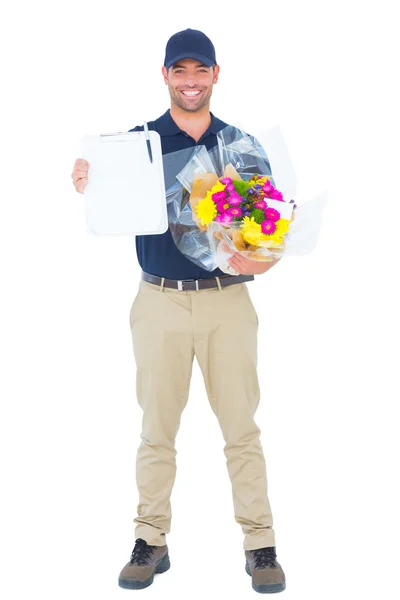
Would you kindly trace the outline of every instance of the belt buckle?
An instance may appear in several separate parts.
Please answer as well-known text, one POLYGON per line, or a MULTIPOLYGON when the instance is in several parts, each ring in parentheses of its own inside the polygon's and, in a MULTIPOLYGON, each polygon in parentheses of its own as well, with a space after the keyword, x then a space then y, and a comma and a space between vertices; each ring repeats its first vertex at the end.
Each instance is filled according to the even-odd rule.
POLYGON ((181 291, 185 291, 183 285, 186 282, 195 282, 196 284, 196 291, 199 291, 198 280, 190 279, 187 280, 177 280, 178 290, 181 291))

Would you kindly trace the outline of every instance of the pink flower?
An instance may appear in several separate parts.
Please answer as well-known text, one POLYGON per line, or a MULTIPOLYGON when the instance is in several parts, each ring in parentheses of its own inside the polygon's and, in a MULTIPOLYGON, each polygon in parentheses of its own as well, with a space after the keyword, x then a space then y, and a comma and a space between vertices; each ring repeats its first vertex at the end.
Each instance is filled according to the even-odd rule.
POLYGON ((221 223, 231 223, 232 221, 232 217, 229 213, 225 212, 215 217, 215 221, 221 223))
POLYGON ((276 209, 272 208, 266 208, 265 213, 266 219, 269 220, 273 221, 275 222, 279 220, 281 215, 280 214, 276 209))
POLYGON ((232 179, 230 177, 226 177, 221 179, 220 178, 220 182, 225 185, 227 184, 231 184, 232 183, 232 179))
POLYGON ((283 197, 282 193, 275 189, 274 189, 270 196, 271 199, 280 200, 278 201, 283 201, 283 197))
POLYGON ((276 225, 274 221, 270 220, 267 219, 267 220, 262 221, 261 225, 261 229, 263 233, 268 235, 274 233, 276 229, 276 225))
POLYGON ((234 217, 238 218, 238 217, 242 216, 242 212, 241 208, 237 207, 234 207, 229 209, 228 208, 227 212, 232 218, 234 217))
POLYGON ((226 200, 221 200, 221 201, 217 203, 216 207, 218 212, 221 213, 222 213, 227 209, 229 208, 229 205, 226 200))
POLYGON ((243 200, 241 196, 237 193, 235 192, 229 196, 228 201, 232 206, 237 206, 241 204, 243 200))
POLYGON ((260 209, 264 210, 267 206, 267 204, 264 200, 260 200, 255 203, 254 202, 254 207, 260 209))
POLYGON ((235 189, 233 183, 229 183, 227 184, 225 189, 230 193, 235 192, 235 189))
POLYGON ((227 195, 225 191, 221 191, 217 192, 216 191, 213 195, 212 193, 212 198, 214 202, 218 202, 226 198, 227 195))
POLYGON ((270 193, 275 189, 269 181, 267 181, 263 187, 262 189, 266 195, 270 193))

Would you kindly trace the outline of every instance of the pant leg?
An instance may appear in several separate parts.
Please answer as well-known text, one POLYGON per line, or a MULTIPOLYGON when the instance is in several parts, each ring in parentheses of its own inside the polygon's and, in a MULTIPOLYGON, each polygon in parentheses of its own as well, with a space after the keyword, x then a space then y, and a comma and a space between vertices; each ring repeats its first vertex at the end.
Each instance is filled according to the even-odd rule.
POLYGON ((171 516, 170 498, 176 475, 176 457, 175 440, 179 427, 182 412, 188 400, 194 352, 193 345, 190 298, 186 293, 161 288, 141 280, 138 294, 133 303, 130 315, 130 322, 136 367, 136 390, 138 402, 143 411, 141 442, 137 451, 136 470, 136 481, 139 494, 138 514, 134 521, 136 525, 135 538, 143 538, 150 544, 159 546, 166 544, 166 534, 170 532, 171 516))
POLYGON ((235 519, 240 524, 245 535, 243 547, 247 550, 276 545, 273 527, 273 519, 267 492, 267 480, 265 459, 259 437, 261 431, 253 419, 260 400, 260 392, 257 373, 257 341, 258 319, 245 282, 221 288, 192 296, 195 352, 204 378, 210 404, 219 422, 226 445, 224 449, 232 488, 235 519))

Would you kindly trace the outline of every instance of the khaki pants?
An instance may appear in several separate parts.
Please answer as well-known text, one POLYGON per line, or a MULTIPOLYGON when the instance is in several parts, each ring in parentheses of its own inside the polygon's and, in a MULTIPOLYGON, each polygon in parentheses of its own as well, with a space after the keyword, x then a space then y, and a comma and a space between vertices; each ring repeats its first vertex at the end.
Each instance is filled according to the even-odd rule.
POLYGON ((171 509, 170 498, 176 475, 176 457, 175 440, 180 424, 181 414, 187 404, 194 354, 197 358, 204 380, 210 405, 219 422, 225 442, 224 450, 232 488, 235 519, 241 525, 244 536, 243 549, 248 550, 275 545, 272 514, 268 497, 265 459, 259 438, 260 430, 253 419, 260 400, 260 392, 257 374, 257 342, 258 318, 245 283, 196 291, 178 291, 141 280, 129 314, 135 360, 137 369, 136 382, 137 399, 143 411, 141 442, 137 452, 136 479, 139 494, 138 515, 135 519, 135 539, 142 538, 152 545, 164 545, 171 526, 171 509))

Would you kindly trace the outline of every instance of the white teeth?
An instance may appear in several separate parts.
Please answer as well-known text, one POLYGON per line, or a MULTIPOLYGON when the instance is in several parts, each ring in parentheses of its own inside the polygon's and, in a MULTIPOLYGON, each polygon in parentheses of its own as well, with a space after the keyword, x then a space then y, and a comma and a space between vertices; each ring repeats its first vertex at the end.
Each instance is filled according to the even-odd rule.
POLYGON ((197 95, 201 92, 199 91, 184 91, 182 92, 184 95, 193 96, 197 95))

